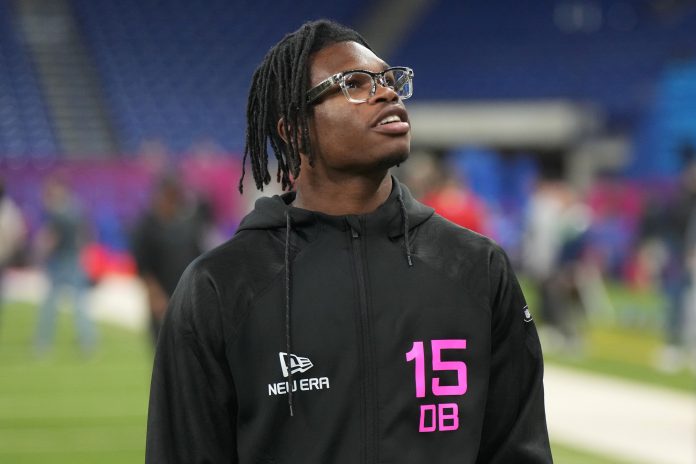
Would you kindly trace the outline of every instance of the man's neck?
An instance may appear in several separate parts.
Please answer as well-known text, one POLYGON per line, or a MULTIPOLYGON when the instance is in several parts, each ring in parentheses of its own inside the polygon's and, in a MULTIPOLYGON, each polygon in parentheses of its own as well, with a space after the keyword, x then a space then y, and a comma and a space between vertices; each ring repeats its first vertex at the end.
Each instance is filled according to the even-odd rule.
POLYGON ((352 176, 348 177, 313 179, 308 176, 304 179, 298 178, 296 185, 296 197, 292 205, 299 208, 323 213, 331 215, 349 215, 366 214, 374 211, 388 199, 392 189, 392 179, 387 170, 382 174, 375 176, 352 176))

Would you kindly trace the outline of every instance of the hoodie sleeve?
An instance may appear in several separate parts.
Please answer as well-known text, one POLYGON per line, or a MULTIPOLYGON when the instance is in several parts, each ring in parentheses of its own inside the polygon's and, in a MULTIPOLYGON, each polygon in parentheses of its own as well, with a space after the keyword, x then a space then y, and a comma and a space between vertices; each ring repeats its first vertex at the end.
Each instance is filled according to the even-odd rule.
POLYGON ((225 345, 221 320, 219 298, 213 281, 200 266, 200 261, 195 261, 184 274, 171 300, 163 326, 160 332, 154 363, 151 386, 146 445, 146 464, 170 464, 237 463, 236 446, 236 401, 233 382, 225 352, 225 345))
POLYGON ((496 248, 491 256, 491 277, 492 327, 491 366, 488 397, 485 413, 481 443, 477 463, 486 464, 503 464, 513 462, 519 464, 535 464, 552 462, 545 415, 543 387, 543 362, 540 344, 535 326, 527 310, 527 305, 507 257, 501 248, 496 248))

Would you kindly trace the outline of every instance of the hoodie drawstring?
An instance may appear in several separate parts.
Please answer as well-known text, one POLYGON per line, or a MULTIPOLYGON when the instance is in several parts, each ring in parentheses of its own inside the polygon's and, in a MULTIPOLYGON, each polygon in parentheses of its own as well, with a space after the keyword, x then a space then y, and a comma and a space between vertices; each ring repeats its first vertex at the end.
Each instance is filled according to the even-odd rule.
MULTIPOLYGON (((285 211, 286 225, 285 250, 284 256, 285 266, 285 322, 287 363, 288 367, 288 404, 290 416, 294 416, 292 357, 291 316, 291 283, 290 252, 290 239, 292 226, 290 212, 285 211)), ((401 188, 397 183, 399 191, 397 197, 400 207, 402 222, 404 229, 404 237, 407 261, 410 268, 413 266, 412 256, 409 237, 409 223, 401 188)))
POLYGON ((409 237, 409 230, 408 217, 406 213, 405 203, 404 202, 400 186, 398 186, 399 190, 397 197, 399 202, 403 225, 404 229, 404 238, 406 251, 406 255, 409 267, 413 267, 409 237))
POLYGON ((291 278, 289 252, 290 247, 291 220, 289 211, 285 211, 286 221, 285 257, 284 255, 285 265, 285 319, 286 341, 286 351, 287 355, 286 360, 288 371, 288 404, 290 416, 294 416, 293 401, 293 376, 292 367, 291 334, 291 278))

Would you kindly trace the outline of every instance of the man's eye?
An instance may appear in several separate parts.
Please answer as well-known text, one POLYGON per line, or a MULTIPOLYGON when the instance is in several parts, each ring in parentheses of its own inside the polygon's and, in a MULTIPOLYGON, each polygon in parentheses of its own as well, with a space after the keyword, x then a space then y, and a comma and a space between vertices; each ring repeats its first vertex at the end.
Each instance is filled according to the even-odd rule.
POLYGON ((345 86, 349 89, 368 89, 371 85, 371 76, 360 73, 354 73, 356 74, 349 75, 345 77, 345 86))

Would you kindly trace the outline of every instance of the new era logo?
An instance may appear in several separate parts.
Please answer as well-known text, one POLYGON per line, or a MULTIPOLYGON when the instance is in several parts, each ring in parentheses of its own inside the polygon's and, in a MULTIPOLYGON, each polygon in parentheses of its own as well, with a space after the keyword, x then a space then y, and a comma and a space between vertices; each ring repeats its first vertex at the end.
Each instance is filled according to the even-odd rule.
MULTIPOLYGON (((307 392, 315 390, 322 390, 330 388, 329 377, 311 377, 301 376, 303 377, 293 378, 292 382, 285 380, 268 384, 268 396, 284 395, 289 393, 298 391, 307 392)), ((313 363, 307 358, 294 355, 283 352, 279 352, 279 360, 283 375, 286 379, 291 375, 300 373, 304 373, 313 367, 313 363)))
POLYGON ((284 352, 279 352, 279 356, 282 372, 284 377, 288 377, 290 371, 293 374, 299 373, 303 373, 307 371, 313 367, 313 363, 307 358, 298 356, 291 354, 288 356, 288 354, 284 352), (290 362, 288 364, 288 357, 290 362))

